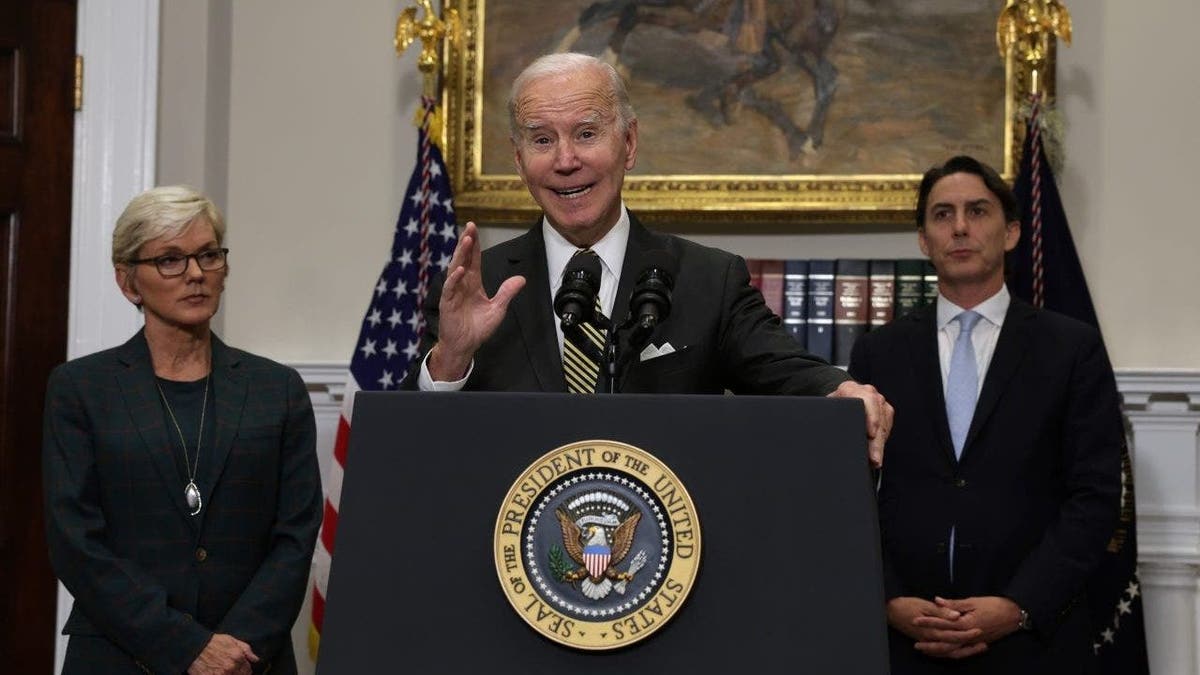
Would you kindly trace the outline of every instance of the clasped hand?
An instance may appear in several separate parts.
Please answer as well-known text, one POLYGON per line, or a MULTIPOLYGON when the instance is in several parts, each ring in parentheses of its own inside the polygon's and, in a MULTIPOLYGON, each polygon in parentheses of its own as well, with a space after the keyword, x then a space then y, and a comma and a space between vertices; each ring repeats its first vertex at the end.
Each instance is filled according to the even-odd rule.
POLYGON ((187 670, 188 675, 251 675, 253 665, 260 660, 248 644, 229 635, 217 633, 213 635, 203 650, 187 670))
POLYGON ((1020 622, 1020 611, 1016 603, 1006 597, 982 596, 955 600, 936 597, 933 602, 917 597, 897 597, 887 602, 887 618, 890 625, 915 640, 915 648, 928 656, 956 659, 970 657, 985 651, 989 644, 1017 630, 1020 622))

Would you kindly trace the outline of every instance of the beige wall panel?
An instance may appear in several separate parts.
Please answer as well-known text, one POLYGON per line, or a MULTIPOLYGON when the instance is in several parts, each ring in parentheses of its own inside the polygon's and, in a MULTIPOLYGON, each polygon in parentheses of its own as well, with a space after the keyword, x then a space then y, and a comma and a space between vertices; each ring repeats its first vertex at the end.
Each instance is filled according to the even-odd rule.
POLYGON ((233 14, 228 213, 232 272, 225 300, 225 336, 232 344, 288 362, 349 360, 370 291, 388 253, 398 205, 415 153, 415 132, 410 122, 420 87, 412 53, 398 60, 392 46, 392 34, 400 3, 390 0, 345 3, 320 0, 261 0, 234 3, 233 14))

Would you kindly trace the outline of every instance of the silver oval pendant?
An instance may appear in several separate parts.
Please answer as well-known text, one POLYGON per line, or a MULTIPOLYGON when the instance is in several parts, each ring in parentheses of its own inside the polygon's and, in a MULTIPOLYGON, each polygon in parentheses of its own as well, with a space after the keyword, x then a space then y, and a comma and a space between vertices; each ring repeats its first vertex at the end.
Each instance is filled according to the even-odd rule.
POLYGON ((184 492, 186 501, 188 506, 191 510, 190 515, 195 516, 201 511, 202 503, 200 492, 198 488, 193 481, 189 481, 184 492))

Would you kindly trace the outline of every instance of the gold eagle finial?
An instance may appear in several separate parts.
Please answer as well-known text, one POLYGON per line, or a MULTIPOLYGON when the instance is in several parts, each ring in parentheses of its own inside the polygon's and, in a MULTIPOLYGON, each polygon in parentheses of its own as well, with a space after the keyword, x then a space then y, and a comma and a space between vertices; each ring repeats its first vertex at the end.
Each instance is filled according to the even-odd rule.
POLYGON ((1026 63, 1032 77, 1030 93, 1039 93, 1039 74, 1045 67, 1051 51, 1051 40, 1057 37, 1070 45, 1072 28, 1070 14, 1064 5, 1058 0, 1010 0, 1002 11, 997 21, 997 43, 1002 59, 1012 52, 1015 58, 1026 63))
POLYGON ((418 61, 418 67, 424 75, 426 96, 434 97, 437 91, 438 49, 442 40, 446 39, 456 48, 461 45, 463 28, 457 10, 453 8, 445 9, 443 18, 439 18, 432 8, 431 0, 417 0, 417 6, 410 7, 402 11, 397 21, 394 40, 394 45, 398 54, 403 53, 415 40, 420 40, 422 46, 418 61), (423 18, 418 21, 416 17, 418 8, 424 11, 423 18))

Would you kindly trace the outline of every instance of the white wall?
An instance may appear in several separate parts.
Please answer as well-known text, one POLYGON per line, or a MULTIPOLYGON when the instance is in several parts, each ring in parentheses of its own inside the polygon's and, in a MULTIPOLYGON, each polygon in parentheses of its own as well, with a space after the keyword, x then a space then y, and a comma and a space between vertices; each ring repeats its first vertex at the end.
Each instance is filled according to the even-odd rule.
POLYGON ((1132 3, 1119 0, 1090 0, 1070 3, 1075 30, 1073 47, 1059 49, 1058 94, 1067 122, 1067 165, 1060 181, 1065 204, 1114 364, 1119 367, 1200 367, 1200 306, 1195 291, 1200 284, 1200 267, 1195 262, 1200 249, 1200 220, 1189 202, 1200 175, 1195 162, 1200 154, 1200 80, 1193 69, 1200 55, 1193 29, 1200 21, 1200 4, 1192 0, 1156 0, 1132 3))

